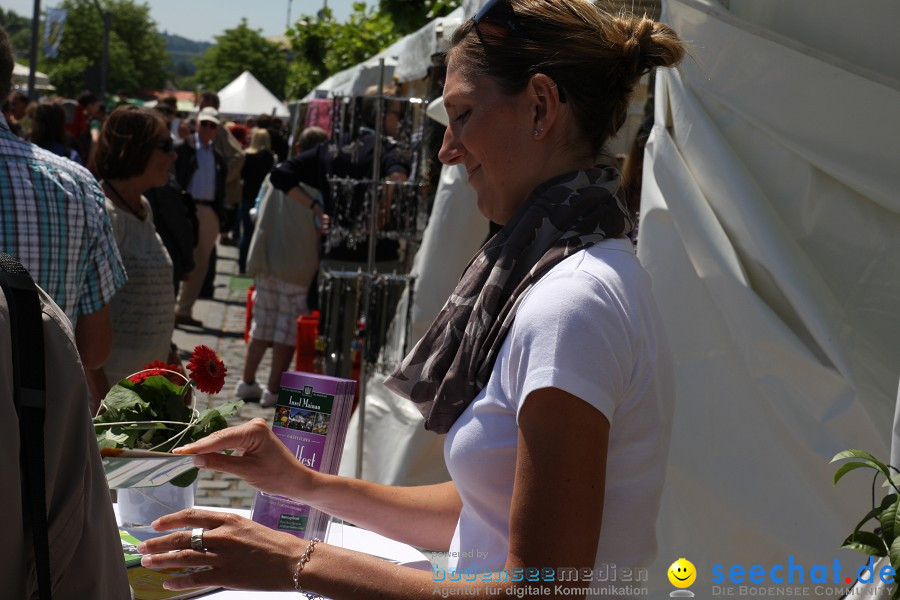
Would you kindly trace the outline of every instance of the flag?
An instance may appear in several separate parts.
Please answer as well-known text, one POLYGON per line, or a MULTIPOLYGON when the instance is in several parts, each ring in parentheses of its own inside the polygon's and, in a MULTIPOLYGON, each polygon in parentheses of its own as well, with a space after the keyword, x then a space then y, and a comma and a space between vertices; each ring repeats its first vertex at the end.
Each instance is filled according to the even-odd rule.
POLYGON ((43 43, 43 52, 45 57, 50 58, 57 58, 59 46, 62 38, 63 30, 67 15, 67 9, 61 8, 52 8, 48 10, 45 25, 43 43))

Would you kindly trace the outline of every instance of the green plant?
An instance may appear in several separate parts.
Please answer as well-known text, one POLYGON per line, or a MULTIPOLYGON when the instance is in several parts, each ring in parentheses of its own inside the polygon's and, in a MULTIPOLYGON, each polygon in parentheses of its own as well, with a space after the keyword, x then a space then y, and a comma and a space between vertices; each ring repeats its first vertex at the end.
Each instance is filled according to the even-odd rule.
MULTIPOLYGON (((850 449, 837 454, 832 458, 831 463, 847 459, 858 459, 841 465, 834 474, 834 485, 849 472, 861 468, 867 468, 875 471, 872 483, 872 508, 857 524, 854 529, 840 547, 858 551, 868 556, 883 557, 887 556, 895 572, 900 572, 900 487, 900 470, 877 459, 869 453, 859 449, 850 449), (885 480, 881 486, 893 491, 886 495, 876 505, 876 485, 879 475, 883 475, 885 480), (863 526, 875 519, 877 524, 872 531, 863 531, 863 526), (896 474, 891 474, 892 469, 896 474)), ((895 581, 891 599, 896 600, 900 597, 900 587, 895 581)))
MULTIPOLYGON (((197 346, 188 365, 191 376, 189 380, 176 366, 155 362, 144 369, 120 381, 108 391, 94 420, 98 448, 126 448, 168 452, 174 448, 200 439, 227 427, 226 418, 236 413, 244 402, 239 400, 225 403, 200 411, 196 410, 196 394, 192 388, 196 384, 199 390, 213 394, 219 392, 224 384, 225 368, 213 351, 205 346, 197 346)), ((191 469, 170 482, 183 487, 192 484, 199 470, 191 469)))

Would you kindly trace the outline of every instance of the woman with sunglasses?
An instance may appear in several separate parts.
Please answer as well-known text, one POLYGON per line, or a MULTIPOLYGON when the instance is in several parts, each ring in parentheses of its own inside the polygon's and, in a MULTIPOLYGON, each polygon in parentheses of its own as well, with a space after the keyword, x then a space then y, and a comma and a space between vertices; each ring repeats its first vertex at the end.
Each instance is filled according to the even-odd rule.
POLYGON ((174 301, 172 291, 172 261, 156 230, 149 202, 143 195, 149 189, 166 184, 175 158, 172 138, 162 117, 153 110, 123 105, 112 112, 101 129, 95 160, 96 171, 107 199, 105 203, 128 277, 127 283, 116 293, 109 305, 112 321, 112 347, 106 365, 95 374, 94 383, 106 390, 122 378, 139 370, 155 360, 167 361, 174 327, 174 301))
POLYGON ((451 121, 439 156, 444 163, 465 166, 481 212, 504 227, 475 256, 434 324, 386 385, 418 404, 428 429, 446 434, 445 455, 453 481, 437 485, 400 488, 320 474, 301 467, 260 420, 218 433, 186 448, 202 467, 238 474, 260 489, 301 500, 349 521, 416 546, 448 550, 450 575, 413 571, 312 540, 297 541, 233 516, 191 510, 162 518, 157 528, 203 527, 192 550, 190 533, 176 533, 145 543, 147 552, 184 551, 145 557, 146 566, 209 565, 212 569, 178 581, 179 588, 213 583, 229 587, 305 590, 337 598, 432 598, 434 594, 582 596, 603 594, 596 577, 583 574, 650 565, 656 550, 655 525, 665 474, 674 388, 671 361, 647 276, 639 264, 627 235, 632 226, 615 169, 603 166, 602 147, 624 122, 630 94, 640 77, 655 67, 675 65, 684 51, 674 31, 649 19, 611 16, 585 0, 496 0, 455 31, 449 52, 444 101, 451 121), (223 449, 240 449, 242 456, 212 454, 223 449))

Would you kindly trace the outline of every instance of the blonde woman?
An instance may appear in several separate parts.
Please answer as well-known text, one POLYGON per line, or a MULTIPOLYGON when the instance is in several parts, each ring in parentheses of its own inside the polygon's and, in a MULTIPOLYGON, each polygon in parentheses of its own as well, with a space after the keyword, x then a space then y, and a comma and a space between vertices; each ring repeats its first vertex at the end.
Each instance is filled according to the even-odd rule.
MULTIPOLYGON (((491 0, 476 16, 459 26, 450 44, 444 100, 451 121, 439 157, 445 164, 464 165, 484 216, 504 226, 471 262, 435 323, 385 385, 416 403, 429 430, 445 434, 445 456, 453 481, 431 486, 399 488, 322 474, 302 467, 260 420, 216 434, 185 448, 202 467, 239 474, 259 489, 303 501, 356 524, 416 546, 449 551, 451 576, 413 570, 313 540, 300 540, 233 516, 193 510, 161 518, 158 528, 199 527, 208 553, 191 549, 190 532, 175 533, 144 544, 146 566, 207 565, 212 568, 172 582, 177 588, 212 584, 253 589, 296 589, 337 598, 432 598, 436 595, 534 595, 535 578, 514 577, 528 569, 539 578, 608 566, 635 568, 649 565, 656 551, 655 520, 662 492, 673 406, 673 368, 647 274, 638 262, 627 235, 632 226, 616 170, 602 164, 602 146, 624 121, 632 88, 645 72, 678 63, 684 50, 672 29, 648 19, 608 15, 587 0, 491 0), (226 448, 242 450, 241 457, 217 453, 226 448)), ((540 597, 581 597, 603 592, 582 581, 545 585, 540 597)))

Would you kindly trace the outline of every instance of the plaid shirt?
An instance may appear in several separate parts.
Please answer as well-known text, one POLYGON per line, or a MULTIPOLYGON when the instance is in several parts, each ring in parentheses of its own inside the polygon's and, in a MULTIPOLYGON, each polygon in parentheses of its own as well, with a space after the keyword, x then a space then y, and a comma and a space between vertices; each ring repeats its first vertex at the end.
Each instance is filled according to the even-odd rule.
POLYGON ((17 257, 35 280, 56 302, 74 323, 78 316, 95 312, 108 304, 117 289, 125 285, 126 275, 105 208, 104 194, 90 172, 79 165, 20 139, 11 132, 5 119, 0 114, 0 250, 17 257))

